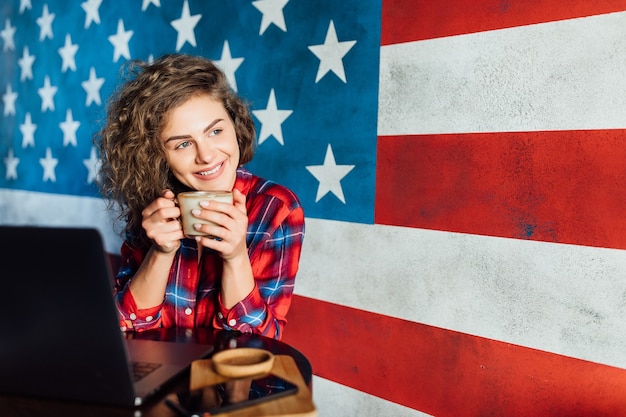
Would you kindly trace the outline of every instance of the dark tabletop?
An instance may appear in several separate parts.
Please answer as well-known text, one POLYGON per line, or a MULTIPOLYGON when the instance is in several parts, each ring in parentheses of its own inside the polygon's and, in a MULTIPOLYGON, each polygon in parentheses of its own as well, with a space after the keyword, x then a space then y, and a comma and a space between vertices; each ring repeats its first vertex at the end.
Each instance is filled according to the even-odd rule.
MULTIPOLYGON (((0 413, 3 417, 58 416, 70 417, 87 416, 97 417, 101 416, 114 417, 121 416, 143 417, 173 417, 178 416, 162 401, 168 396, 175 395, 187 388, 189 380, 189 372, 187 371, 166 385, 163 390, 144 406, 136 409, 105 406, 30 398, 5 396, 0 395, 0 413)), ((306 384, 311 385, 312 371, 310 363, 302 353, 283 342, 256 335, 244 334, 237 332, 214 331, 210 329, 184 329, 170 328, 154 330, 140 333, 128 333, 126 338, 158 340, 182 343, 192 343, 209 344, 214 346, 213 352, 231 348, 244 347, 251 347, 265 349, 277 355, 288 355, 292 357, 299 369, 306 384)), ((28 376, 24 377, 36 377, 36 375, 28 376)))

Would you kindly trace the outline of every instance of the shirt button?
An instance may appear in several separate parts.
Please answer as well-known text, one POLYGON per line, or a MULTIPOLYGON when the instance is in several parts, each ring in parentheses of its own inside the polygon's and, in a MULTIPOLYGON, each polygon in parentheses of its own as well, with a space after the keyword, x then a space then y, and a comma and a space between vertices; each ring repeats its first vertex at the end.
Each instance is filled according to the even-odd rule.
POLYGON ((224 317, 222 313, 221 312, 217 312, 219 313, 217 314, 219 319, 223 319, 224 317))
POLYGON ((230 319, 229 321, 229 325, 231 326, 235 326, 237 323, 238 322, 234 319, 230 319))
POLYGON ((149 322, 153 320, 153 316, 147 316, 145 320, 147 321, 145 322, 149 322))
POLYGON ((187 315, 191 315, 192 313, 192 309, 188 307, 188 308, 185 309, 184 313, 187 315))
POLYGON ((130 317, 131 320, 136 320, 137 318, 136 314, 135 313, 131 313, 129 317, 130 317))

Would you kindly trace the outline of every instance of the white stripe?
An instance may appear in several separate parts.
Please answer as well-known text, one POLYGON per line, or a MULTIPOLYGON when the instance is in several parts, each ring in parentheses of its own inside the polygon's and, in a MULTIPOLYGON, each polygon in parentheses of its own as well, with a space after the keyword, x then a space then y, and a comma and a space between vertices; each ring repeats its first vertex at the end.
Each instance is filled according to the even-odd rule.
MULTIPOLYGON (((307 218, 307 230, 295 291, 302 295, 395 317, 620 367, 626 368, 626 282, 626 252, 617 250, 488 237, 417 229, 338 222, 307 218)), ((121 240, 115 232, 103 200, 96 198, 74 197, 22 191, 0 190, 0 223, 80 227, 95 227, 102 232, 108 252, 119 253, 121 240)))
POLYGON ((626 106, 626 12, 596 16, 444 38, 385 46, 381 49, 378 135, 554 130, 625 128, 626 124, 624 113, 626 106))
POLYGON ((103 237, 106 249, 109 253, 119 254, 121 245, 121 237, 115 232, 119 229, 113 227, 113 216, 107 210, 104 200, 100 198, 81 197, 64 195, 59 195, 18 190, 0 189, 0 223, 6 225, 31 225, 73 227, 92 227, 98 229, 103 237))
MULTIPOLYGON (((318 417, 351 417, 355 416, 364 417, 379 417, 383 416, 404 417, 426 417, 431 415, 384 400, 319 377, 313 376, 313 399, 316 409, 318 417)), ((376 381, 371 381, 374 385, 376 381)))
POLYGON ((307 218, 307 229, 295 290, 300 295, 412 321, 620 367, 626 368, 626 251, 510 239, 377 225, 367 225, 307 218))

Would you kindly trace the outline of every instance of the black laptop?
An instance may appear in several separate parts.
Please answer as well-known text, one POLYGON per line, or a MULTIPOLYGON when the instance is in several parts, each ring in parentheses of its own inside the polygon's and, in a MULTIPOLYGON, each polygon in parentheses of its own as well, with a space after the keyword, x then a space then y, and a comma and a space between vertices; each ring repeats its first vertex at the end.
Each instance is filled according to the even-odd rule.
POLYGON ((148 340, 127 340, 120 329, 117 309, 113 296, 113 283, 108 256, 105 252, 101 236, 96 229, 74 228, 0 226, 0 394, 48 398, 131 407, 141 405, 169 381, 189 367, 192 361, 208 355, 213 346, 148 340), (137 381, 133 368, 138 362, 147 374, 137 381))

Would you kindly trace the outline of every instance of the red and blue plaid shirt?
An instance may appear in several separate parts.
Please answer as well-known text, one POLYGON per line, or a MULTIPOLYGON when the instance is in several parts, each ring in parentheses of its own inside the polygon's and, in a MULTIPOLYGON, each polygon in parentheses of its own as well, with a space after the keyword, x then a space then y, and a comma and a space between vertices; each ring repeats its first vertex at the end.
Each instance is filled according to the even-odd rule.
POLYGON ((304 212, 296 196, 287 188, 253 175, 244 169, 238 168, 235 187, 245 195, 248 217, 247 246, 255 283, 253 291, 231 309, 226 309, 220 299, 220 285, 222 266, 222 259, 215 251, 205 248, 199 264, 196 241, 192 239, 183 239, 171 267, 164 300, 161 305, 147 309, 139 309, 127 286, 147 253, 147 248, 137 249, 124 242, 121 249, 121 269, 116 277, 115 290, 123 329, 139 331, 162 327, 203 327, 212 326, 218 329, 237 330, 280 339, 286 320, 286 315, 291 302, 304 234, 304 212))

